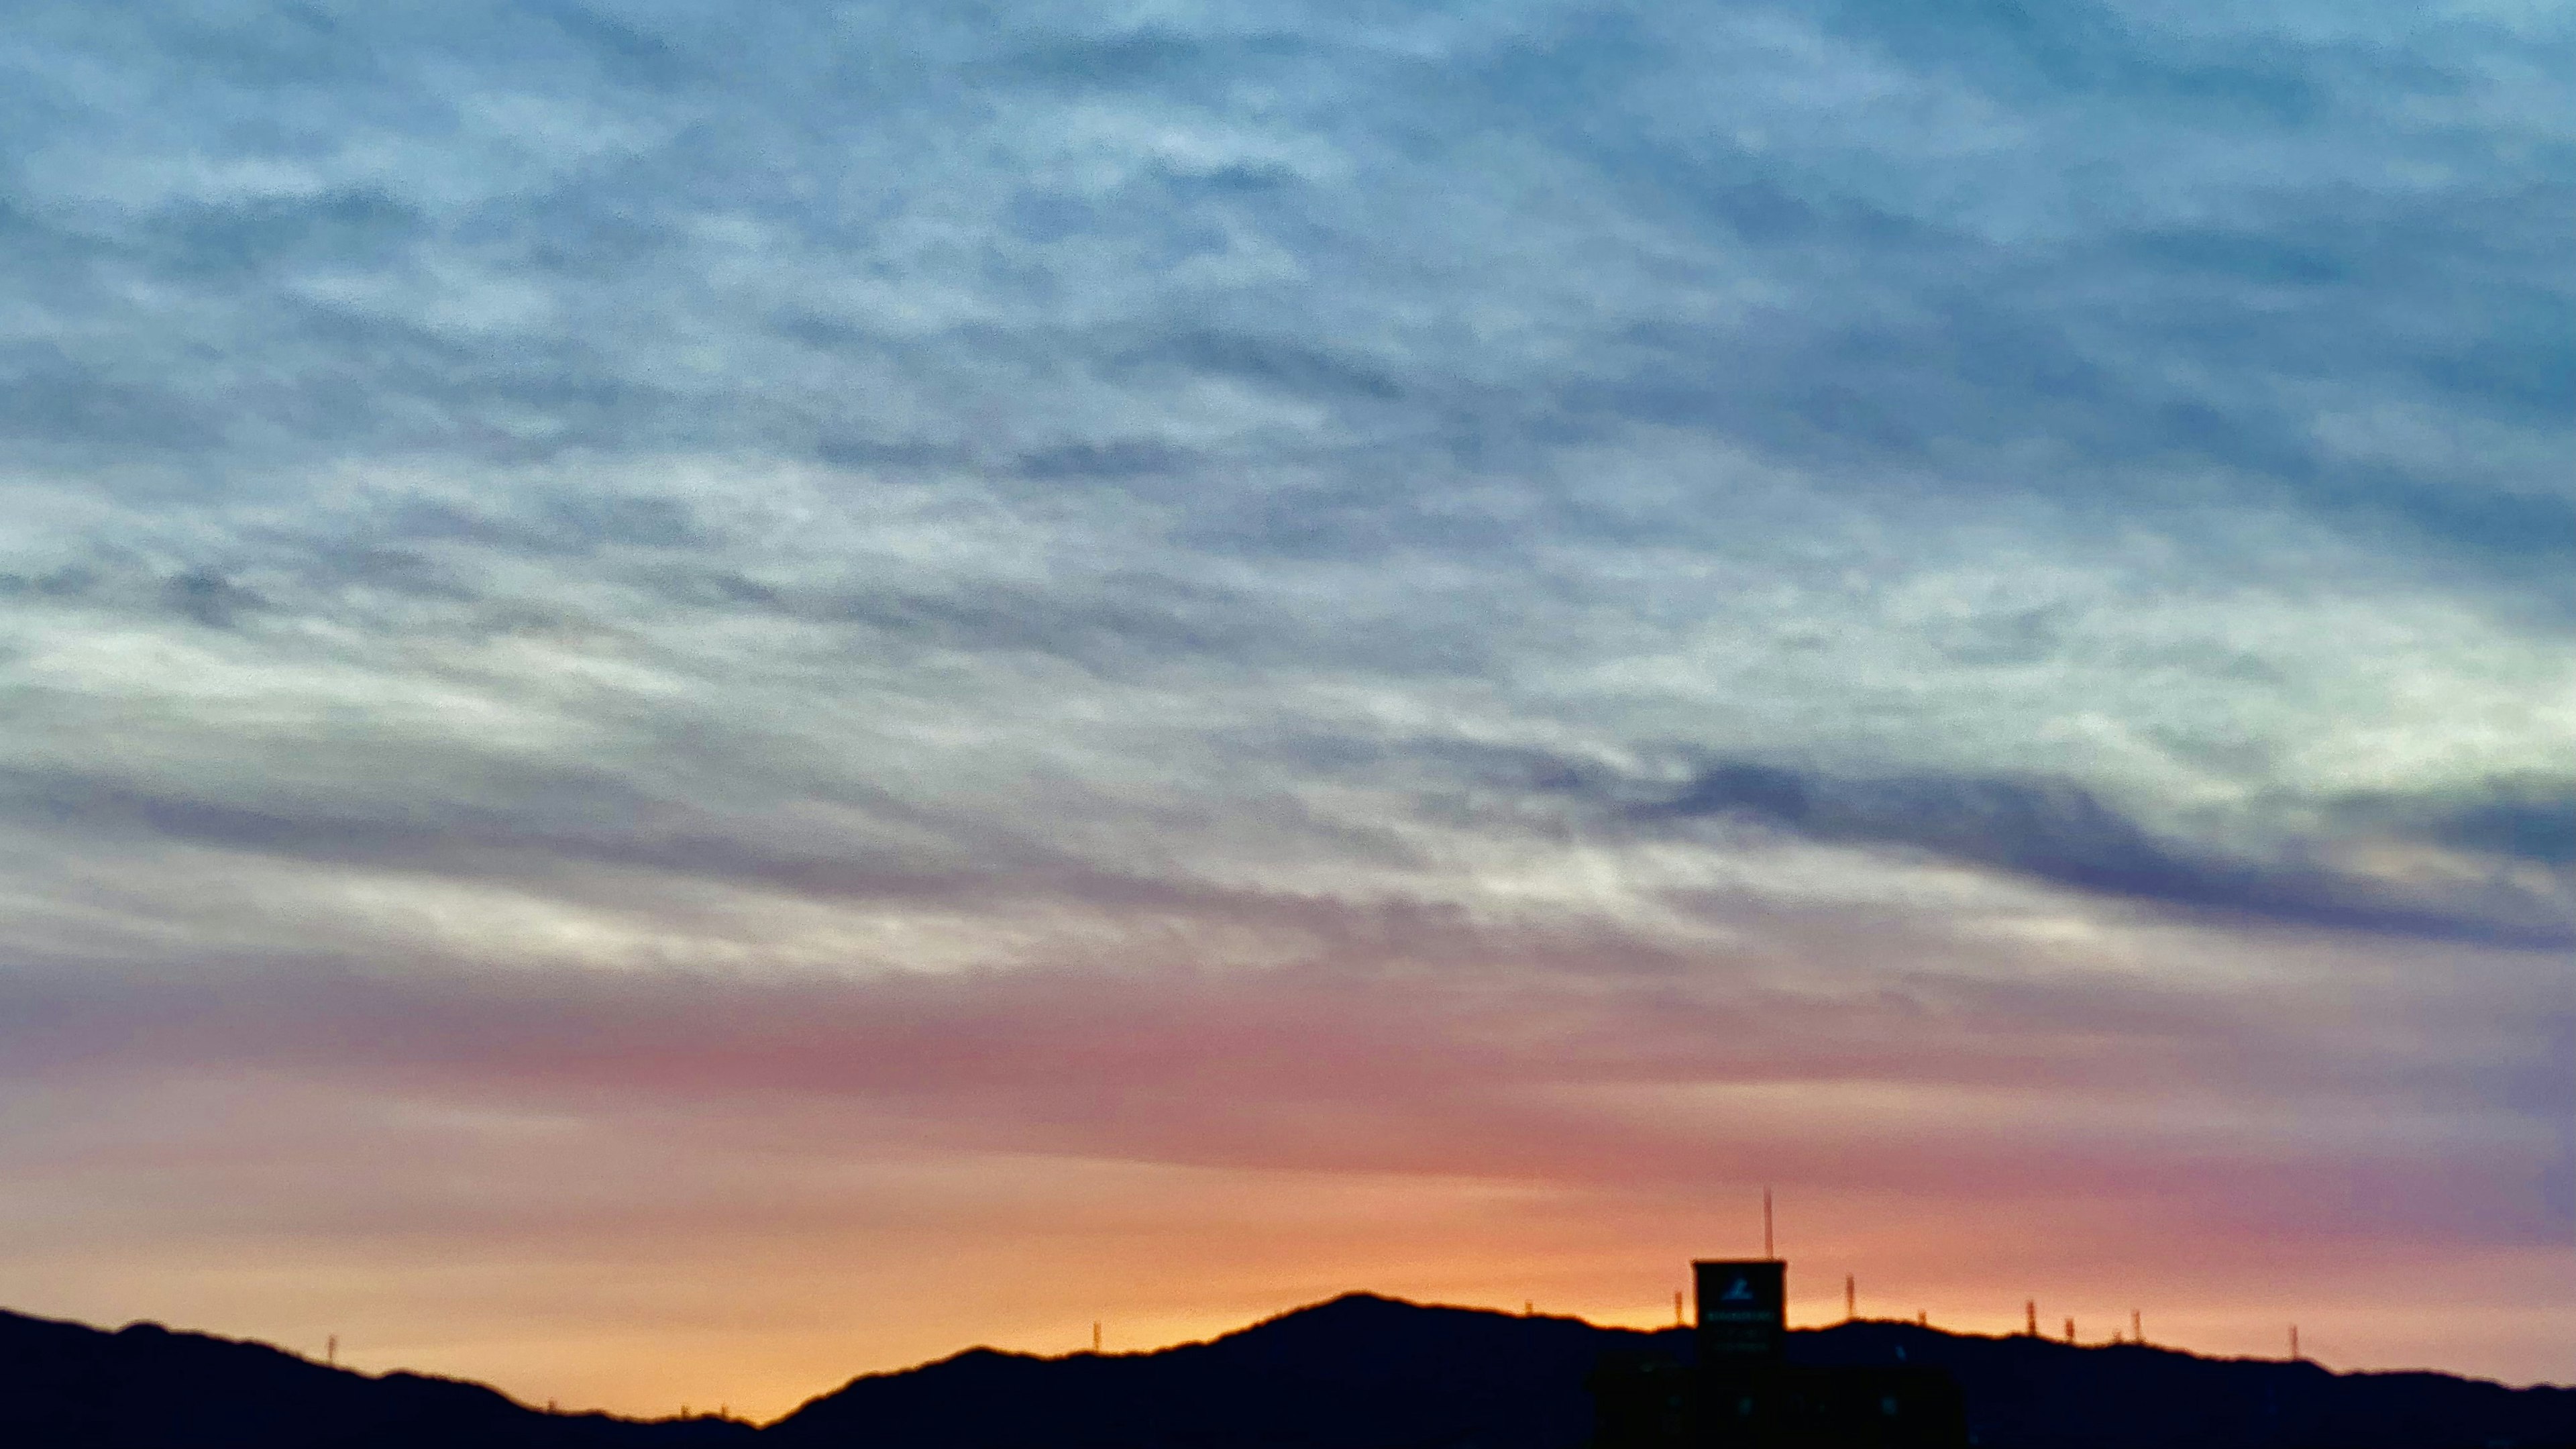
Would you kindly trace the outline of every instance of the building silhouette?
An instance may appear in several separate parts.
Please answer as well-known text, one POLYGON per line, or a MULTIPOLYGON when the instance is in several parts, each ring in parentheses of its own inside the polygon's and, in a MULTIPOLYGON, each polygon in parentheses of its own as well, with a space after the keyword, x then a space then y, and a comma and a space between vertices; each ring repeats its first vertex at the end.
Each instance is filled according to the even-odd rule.
POLYGON ((1626 1354, 1606 1357, 1589 1379, 1597 1415, 1593 1449, 1967 1449, 1964 1400, 1955 1379, 1941 1369, 1903 1364, 1825 1367, 1793 1365, 1787 1361, 1784 1261, 1696 1261, 1697 1326, 1688 1355, 1626 1354))

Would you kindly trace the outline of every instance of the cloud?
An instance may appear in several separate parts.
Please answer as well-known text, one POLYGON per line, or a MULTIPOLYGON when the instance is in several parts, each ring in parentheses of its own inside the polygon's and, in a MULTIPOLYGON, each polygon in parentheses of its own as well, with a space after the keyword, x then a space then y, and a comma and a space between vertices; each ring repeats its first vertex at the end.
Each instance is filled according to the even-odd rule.
MULTIPOLYGON (((2452 886, 2451 901, 2412 899, 2404 882, 2374 879, 2290 854, 2268 860, 2157 837, 2083 788, 2064 781, 2009 777, 1840 780, 1745 762, 1718 762, 1702 767, 1679 793, 1640 812, 1652 820, 1738 815, 1819 839, 1911 848, 2103 894, 2290 923, 2480 941, 2545 951, 2576 944, 2564 880, 2555 891, 2525 892, 2493 880, 2452 886)), ((2556 803, 2474 806, 2434 825, 2434 835, 2448 843, 2554 863, 2552 825, 2564 818, 2556 803)))
POLYGON ((2563 780, 2539 777, 2496 781, 2485 790, 2414 799, 2377 797, 2350 802, 2347 808, 2362 819, 2387 823, 2441 843, 2562 869, 2576 863, 2576 785, 2563 780))

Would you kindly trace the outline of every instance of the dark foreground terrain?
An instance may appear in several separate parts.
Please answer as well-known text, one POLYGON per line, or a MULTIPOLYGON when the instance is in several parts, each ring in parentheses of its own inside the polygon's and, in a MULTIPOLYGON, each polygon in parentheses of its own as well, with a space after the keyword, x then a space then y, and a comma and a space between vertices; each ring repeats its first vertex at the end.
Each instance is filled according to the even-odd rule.
MULTIPOLYGON (((12 1449, 406 1449, 423 1446, 805 1449, 1232 1449, 1579 1449, 1591 1427, 1584 1377, 1606 1349, 1689 1351, 1682 1332, 1644 1333, 1350 1295, 1202 1344, 1143 1354, 1045 1359, 978 1349, 911 1370, 862 1377, 764 1428, 714 1419, 648 1422, 532 1410, 480 1385, 399 1373, 375 1377, 323 1366, 265 1346, 135 1325, 116 1333, 0 1312, 0 1445, 12 1449)), ((1972 1429, 1985 1449, 2576 1449, 2576 1388, 2515 1389, 2438 1374, 2335 1374, 2307 1363, 2209 1359, 2149 1346, 2073 1347, 2030 1338, 1963 1337, 1905 1324, 1865 1322, 1791 1334, 1791 1359, 1810 1364, 1909 1362, 1948 1367, 1964 1386, 1972 1429)))

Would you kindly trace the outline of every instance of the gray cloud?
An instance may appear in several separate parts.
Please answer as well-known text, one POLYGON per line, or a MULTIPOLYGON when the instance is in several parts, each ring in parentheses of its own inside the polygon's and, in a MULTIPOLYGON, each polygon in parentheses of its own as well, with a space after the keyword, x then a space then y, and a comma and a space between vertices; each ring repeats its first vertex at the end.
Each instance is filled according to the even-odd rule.
MULTIPOLYGON (((1698 63, 1753 76, 1783 38, 1758 24, 1678 36, 1639 19, 1543 11, 1506 42, 1461 41, 1437 89, 1400 88, 1420 67, 1287 22, 1269 37, 1065 35, 1022 61, 1084 84, 1070 97, 981 89, 959 32, 906 25, 775 69, 805 124, 799 136, 730 85, 733 64, 778 61, 799 42, 590 15, 492 17, 443 37, 359 37, 373 17, 337 18, 322 57, 379 56, 391 99, 308 86, 262 126, 229 114, 225 129, 275 136, 262 164, 355 176, 281 194, 186 197, 64 213, 56 254, 195 298, 198 319, 144 318, 90 283, 89 347, 216 340, 266 358, 265 376, 172 389, 169 371, 96 352, 28 370, 32 420, 107 446, 201 446, 216 425, 260 453, 284 445, 658 449, 686 439, 775 448, 837 427, 894 363, 972 408, 1002 376, 1091 354, 1119 413, 1151 412, 1179 370, 1322 401, 1377 449, 1547 452, 1549 438, 1639 420, 1700 426, 1787 456, 2050 488, 2071 461, 2151 507, 2212 464, 2371 526, 2511 554, 2570 505, 2538 472, 2494 493, 2405 460, 2340 459, 2320 450, 2314 424, 2337 390, 2494 415, 2536 438, 2565 439, 2547 399, 2567 362, 2547 235, 2515 220, 2551 214, 2546 120, 2499 107, 2518 93, 2472 27, 2403 59, 2363 43, 2286 48, 2262 33, 2189 36, 2092 8, 2081 23, 1987 18, 1929 35, 1878 12, 1843 13, 1825 31, 1850 68, 1899 65, 1890 98, 1805 139, 1751 135, 1811 105, 1794 74, 1665 117, 1634 114, 1698 63), (1015 240, 975 268, 870 250, 872 234, 932 193, 886 150, 1003 94, 972 123, 1022 148, 1007 122, 1053 109, 1098 123, 1192 127, 1258 159, 1138 157, 1089 190, 939 164, 943 206, 1015 240), (1960 185, 1993 184, 1980 206, 1952 207, 1852 147, 1846 128, 1905 103, 2016 135, 2040 151, 1971 146, 1950 159, 1960 185), (393 123, 444 113, 503 165, 494 180, 364 170, 329 150, 334 126, 393 123), (1431 327, 1389 328, 1381 309, 1484 258, 1520 331, 1478 350, 1431 327), (2483 112, 2515 141, 2439 193, 2356 190, 2355 169, 2389 153, 2433 167, 2473 153, 2388 97, 2483 112), (739 391, 687 382, 659 362, 672 329, 714 328, 746 382, 801 353, 804 379, 739 391), (1257 243, 1294 262, 1296 275, 1138 289, 1119 277, 1257 243), (872 275, 965 309, 927 328, 820 302, 872 275), (1453 165, 1495 147, 1550 179, 1555 205, 1521 214, 1453 165), (1362 229, 1373 207, 1403 226, 1433 178, 1455 203, 1418 244, 1362 229), (2152 144, 2248 157, 2165 194, 2152 144), (2063 190, 2079 172, 2137 186, 2097 217, 2063 190), (2054 206, 2053 225, 2019 245, 1997 236, 1998 210, 2054 206), (1583 312, 1538 257, 1581 248, 1588 262, 1583 312), (784 286, 695 281, 735 263, 763 267, 784 286), (1510 388, 1501 416, 1476 417, 1467 382, 1510 388), (455 46, 479 90, 419 62, 455 46), (1296 155, 1335 155, 1348 180, 1328 189, 1296 155), (1267 121, 1235 113, 1250 84, 1278 97, 1267 121), (555 125, 583 146, 571 165, 539 150, 555 125), (910 46, 930 64, 890 69, 859 58, 910 46), (2009 456, 2044 438, 2057 454, 2039 473, 2009 456), (503 101, 522 110, 515 133, 474 120, 503 101), (862 118, 885 139, 834 152, 862 118), (979 352, 980 379, 942 355, 962 345, 979 352), (697 223, 722 216, 746 225, 722 242, 697 223), (2073 116, 2120 117, 2097 141, 2073 116), (2245 209, 2225 223, 2201 214, 2221 198, 2245 209), (552 115, 523 86, 542 73, 552 115)), ((304 57, 196 86, 219 109, 323 59, 281 33, 221 28, 236 50, 304 57)), ((41 165, 84 102, 53 82, 53 126, 31 133, 41 165)), ((1043 447, 1118 447, 1115 435, 1043 447)))
MULTIPOLYGON (((2270 859, 2155 834, 2072 782, 2010 777, 1840 779, 1748 762, 1716 762, 1699 769, 1680 791, 1640 812, 1649 820, 1732 816, 1771 824, 1821 840, 1918 849, 2092 892, 2283 923, 2483 942, 2528 949, 2563 949, 2576 943, 2568 882, 2545 894, 2492 880, 2467 886, 2444 880, 2431 891, 2409 890, 2410 882, 2371 878, 2291 853, 2270 859)), ((2562 864, 2551 828, 2564 819, 2550 805, 2475 806, 2429 823, 2444 842, 2562 864)))
POLYGON ((2465 849, 2562 869, 2576 864, 2576 782, 2543 776, 2490 781, 2484 788, 2426 796, 2368 796, 2338 803, 2343 813, 2354 821, 2465 849))
POLYGON ((2439 823, 2441 838, 2458 844, 2561 867, 2576 864, 2576 790, 2561 790, 2555 795, 2469 806, 2439 823))

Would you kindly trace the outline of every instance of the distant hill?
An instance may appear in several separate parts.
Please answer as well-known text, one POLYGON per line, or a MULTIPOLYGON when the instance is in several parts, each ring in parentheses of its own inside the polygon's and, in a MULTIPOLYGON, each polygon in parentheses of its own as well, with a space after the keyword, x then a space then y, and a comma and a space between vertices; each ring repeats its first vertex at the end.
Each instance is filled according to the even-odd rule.
POLYGON ((1292 1446, 1406 1449, 1577 1449, 1590 1435, 1592 1405, 1582 1381, 1606 1347, 1641 1342, 1644 1336, 1566 1319, 1422 1306, 1366 1295, 1349 1295, 1206 1342, 1145 1354, 1044 1359, 980 1349, 904 1372, 866 1376, 799 1409, 765 1431, 786 1449, 851 1446, 962 1449, 1014 1446, 1288 1449, 1292 1446))
POLYGON ((403 1373, 372 1376, 316 1364, 272 1347, 139 1324, 114 1332, 0 1311, 0 1446, 12 1449, 459 1449, 693 1449, 749 1445, 760 1437, 751 1426, 712 1419, 649 1424, 597 1415, 556 1415, 524 1406, 483 1385, 403 1373))
POLYGON ((1948 1368, 1964 1387, 1972 1433, 1989 1449, 2512 1449, 2576 1449, 2576 1388, 2512 1388, 2437 1373, 2335 1373, 2310 1362, 2206 1358, 2178 1350, 2130 1345, 2076 1347, 2037 1338, 1958 1336, 1900 1323, 1865 1322, 1791 1335, 1791 1358, 1815 1364, 1883 1363, 1897 1358, 1948 1368))
MULTIPOLYGON (((861 1377, 762 1430, 724 1421, 646 1422, 535 1411, 480 1385, 402 1374, 373 1377, 318 1365, 271 1348, 138 1325, 117 1333, 0 1313, 0 1444, 12 1449, 413 1449, 441 1446, 547 1449, 1281 1449, 1580 1449, 1591 1425, 1583 1378, 1605 1351, 1688 1353, 1688 1334, 1604 1329, 1574 1320, 1417 1305, 1354 1294, 1206 1342, 1151 1353, 1043 1358, 978 1349, 909 1370, 861 1377)), ((2518 1389, 2439 1374, 2335 1374, 2308 1363, 2209 1359, 2173 1350, 1953 1335, 1908 1324, 1864 1322, 1791 1334, 1791 1359, 1812 1365, 1910 1362, 1946 1367, 1961 1380, 1981 1449, 2576 1449, 2576 1389, 2518 1389)))
MULTIPOLYGON (((1208 1342, 1147 1354, 1045 1359, 979 1350, 899 1373, 866 1376, 809 1403, 764 1432, 786 1449, 1110 1449, 1578 1449, 1589 1433, 1592 1407, 1582 1381, 1605 1351, 1691 1353, 1688 1332, 1603 1329, 1575 1320, 1418 1305, 1354 1294, 1208 1342)), ((2439 1374, 2336 1374, 2309 1363, 2212 1359, 2154 1347, 2076 1347, 2034 1338, 1958 1336, 1908 1324, 1863 1322, 1790 1334, 1791 1361, 1819 1365, 1903 1362, 1946 1367, 1960 1380, 1980 1449, 2576 1449, 2576 1389, 2507 1387, 2439 1374)))

